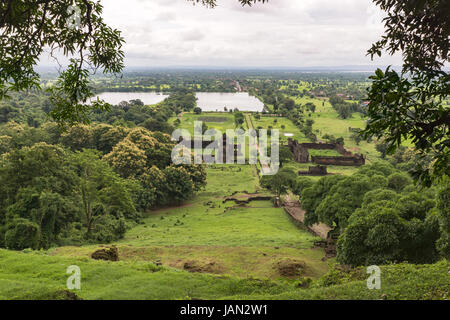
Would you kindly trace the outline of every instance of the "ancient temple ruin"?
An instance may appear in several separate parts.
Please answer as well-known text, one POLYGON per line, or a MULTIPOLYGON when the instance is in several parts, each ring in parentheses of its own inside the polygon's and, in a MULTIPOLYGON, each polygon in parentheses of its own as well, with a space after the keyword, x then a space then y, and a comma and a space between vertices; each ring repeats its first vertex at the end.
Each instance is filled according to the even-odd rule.
POLYGON ((326 175, 326 167, 321 167, 324 166, 330 165, 341 166, 361 166, 365 164, 365 157, 361 154, 355 154, 345 149, 343 144, 331 143, 300 143, 296 140, 288 139, 288 146, 294 156, 294 161, 301 163, 313 163, 319 165, 318 167, 311 167, 309 172, 298 172, 302 175, 326 175), (335 150, 342 155, 340 156, 310 156, 309 149, 320 150, 335 150))

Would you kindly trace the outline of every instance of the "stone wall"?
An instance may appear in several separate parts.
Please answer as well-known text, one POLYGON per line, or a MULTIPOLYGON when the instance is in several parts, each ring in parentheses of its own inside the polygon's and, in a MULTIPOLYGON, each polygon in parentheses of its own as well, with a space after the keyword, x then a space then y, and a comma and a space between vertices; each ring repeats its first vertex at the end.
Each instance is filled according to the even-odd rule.
POLYGON ((299 171, 298 174, 304 176, 325 176, 328 174, 326 165, 324 166, 318 165, 320 166, 311 167, 310 166, 308 171, 299 171))
POLYGON ((293 153, 295 161, 301 163, 308 163, 310 155, 309 154, 308 149, 304 147, 295 140, 293 140, 289 138, 288 141, 288 146, 292 153, 293 153))
MULTIPOLYGON (((216 147, 218 144, 218 142, 213 140, 211 141, 204 141, 204 140, 199 143, 198 142, 200 141, 195 141, 193 140, 189 141, 183 140, 181 140, 177 143, 180 143, 186 147, 190 149, 194 149, 196 142, 202 145, 202 149, 205 150, 209 145, 210 147, 209 149, 216 147)), ((223 150, 219 155, 219 156, 223 156, 223 160, 224 164, 226 162, 227 148, 226 139, 226 135, 224 135, 223 140, 223 150)), ((241 146, 237 144, 234 144, 234 153, 235 161, 236 161, 238 156, 242 155, 242 153, 241 146)), ((214 158, 214 153, 213 156, 214 158)))
POLYGON ((347 166, 361 166, 365 164, 365 159, 363 155, 354 155, 352 156, 333 157, 329 156, 321 156, 311 157, 312 162, 319 165, 326 165, 347 166))
POLYGON ((311 161, 316 164, 323 165, 353 166, 361 166, 365 164, 365 160, 364 156, 359 154, 353 155, 353 153, 345 149, 344 145, 340 144, 326 143, 299 143, 296 140, 288 139, 288 146, 294 156, 295 161, 301 163, 307 163, 311 161), (307 149, 324 150, 335 150, 342 155, 341 157, 321 156, 311 157, 307 149))
POLYGON ((300 145, 305 148, 309 149, 320 150, 332 150, 336 149, 336 144, 326 143, 302 143, 298 145, 300 145))

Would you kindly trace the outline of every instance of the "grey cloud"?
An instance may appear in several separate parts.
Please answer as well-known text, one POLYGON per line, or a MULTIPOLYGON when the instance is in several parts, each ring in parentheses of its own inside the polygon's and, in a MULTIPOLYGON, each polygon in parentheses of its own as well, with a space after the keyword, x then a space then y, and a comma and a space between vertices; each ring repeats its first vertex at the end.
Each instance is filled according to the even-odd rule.
MULTIPOLYGON (((159 66, 182 65, 287 66, 299 67, 303 66, 362 65, 372 63, 365 53, 372 43, 379 39, 383 31, 379 10, 373 5, 371 0, 269 0, 269 4, 259 4, 249 8, 242 8, 236 0, 218 0, 219 6, 214 9, 208 9, 184 0, 103 0, 105 20, 113 27, 122 30, 126 41, 125 49, 127 65, 159 66)), ((401 58, 385 56, 376 60, 375 64, 398 64, 401 58)))

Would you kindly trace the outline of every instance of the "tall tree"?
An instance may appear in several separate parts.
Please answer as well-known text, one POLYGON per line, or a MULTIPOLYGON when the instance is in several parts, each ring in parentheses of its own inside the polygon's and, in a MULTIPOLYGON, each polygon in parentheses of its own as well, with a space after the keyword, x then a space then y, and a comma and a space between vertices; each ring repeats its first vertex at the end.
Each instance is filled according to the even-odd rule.
MULTIPOLYGON (((86 112, 91 108, 85 103, 93 93, 89 86, 89 68, 100 69, 107 73, 119 73, 123 68, 123 62, 124 54, 121 48, 124 41, 119 31, 113 29, 105 24, 102 15, 103 7, 99 2, 90 0, 8 0, 0 2, 0 99, 6 96, 10 90, 19 91, 40 87, 40 78, 35 69, 41 55, 46 47, 50 48, 52 54, 60 52, 71 59, 69 67, 61 73, 56 85, 51 89, 53 108, 50 114, 57 120, 67 122, 71 124, 78 122, 88 122, 86 112)), ((93 104, 94 108, 105 109, 105 105, 98 102, 93 104)))
MULTIPOLYGON (((124 68, 124 54, 122 47, 125 41, 120 31, 112 28, 107 25, 102 17, 103 7, 99 1, 89 0, 1 0, 0 8, 0 100, 6 97, 10 91, 23 91, 33 88, 40 88, 40 77, 36 70, 38 62, 46 47, 50 48, 51 56, 56 57, 59 52, 70 59, 70 64, 60 75, 55 85, 49 89, 52 94, 51 99, 52 105, 51 116, 61 124, 67 124, 72 125, 79 122, 88 123, 88 112, 93 109, 107 110, 110 105, 98 100, 90 104, 86 102, 94 94, 89 85, 89 77, 92 71, 100 71, 111 74, 119 74, 124 68)), ((216 7, 216 0, 188 0, 210 7, 216 7)), ((237 0, 243 5, 250 5, 256 2, 264 2, 268 0, 237 0)))
POLYGON ((435 161, 431 169, 419 168, 414 174, 424 185, 430 185, 434 179, 450 174, 450 140, 449 136, 450 114, 450 107, 444 104, 450 93, 450 74, 443 70, 445 63, 450 61, 449 55, 450 43, 450 2, 446 0, 373 0, 388 15, 384 20, 386 30, 381 40, 375 43, 368 52, 372 58, 376 55, 381 56, 383 50, 387 50, 389 54, 402 53, 404 62, 402 71, 399 73, 389 68, 384 72, 378 69, 372 78, 373 83, 368 93, 370 102, 368 109, 369 122, 363 136, 367 138, 374 136, 381 138, 388 144, 388 151, 393 152, 404 140, 411 139, 417 149, 422 152, 423 157, 431 153, 435 161))
POLYGON ((123 179, 116 174, 112 170, 105 161, 100 160, 100 152, 93 150, 84 149, 82 152, 75 153, 72 157, 72 162, 76 169, 78 180, 76 191, 81 200, 81 208, 88 237, 95 227, 95 224, 109 214, 117 218, 121 218, 125 217, 131 219, 136 218, 137 215, 128 190, 123 179), (120 212, 119 216, 116 215, 120 212))

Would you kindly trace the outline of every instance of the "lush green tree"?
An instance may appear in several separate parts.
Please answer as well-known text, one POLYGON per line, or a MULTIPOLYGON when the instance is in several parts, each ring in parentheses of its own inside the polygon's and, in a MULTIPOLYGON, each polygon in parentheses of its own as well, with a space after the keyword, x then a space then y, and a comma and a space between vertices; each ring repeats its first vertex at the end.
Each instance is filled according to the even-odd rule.
POLYGON ((351 115, 351 110, 349 105, 345 103, 343 104, 341 104, 335 105, 336 112, 337 111, 340 118, 345 119, 350 118, 352 114, 351 115))
POLYGON ((388 187, 398 192, 400 192, 408 185, 412 184, 412 180, 409 176, 408 174, 401 172, 397 172, 388 176, 388 187))
POLYGON ((55 86, 51 88, 53 108, 50 113, 56 120, 67 122, 72 124, 79 121, 86 122, 88 109, 95 108, 105 109, 103 104, 97 102, 91 106, 85 103, 92 93, 88 83, 89 67, 102 70, 107 73, 118 73, 122 71, 124 54, 121 48, 124 41, 119 32, 107 26, 104 22, 102 16, 103 8, 99 2, 88 0, 77 0, 73 2, 68 0, 46 1, 25 1, 9 0, 0 2, 0 29, 2 36, 0 42, 0 99, 6 96, 10 90, 19 91, 40 87, 40 78, 35 69, 40 57, 44 51, 45 47, 51 48, 52 52, 60 51, 67 56, 77 56, 72 59, 68 68, 62 72, 55 86), (70 6, 74 3, 80 11, 77 22, 75 12, 70 6))
POLYGON ((61 140, 62 144, 72 149, 73 151, 77 150, 81 150, 84 148, 94 148, 94 138, 93 134, 92 127, 85 125, 78 125, 68 128, 68 130, 61 135, 61 140))
POLYGON ((129 141, 136 145, 139 149, 144 151, 146 156, 146 166, 149 168, 154 165, 159 168, 163 169, 171 164, 171 152, 175 145, 174 142, 171 141, 170 136, 159 132, 151 132, 141 127, 136 128, 131 130, 127 136, 125 141, 129 141))
MULTIPOLYGON (((137 219, 137 214, 125 183, 120 177, 116 175, 106 162, 100 160, 100 152, 92 150, 85 150, 75 153, 72 157, 72 163, 75 167, 78 178, 78 182, 75 189, 80 199, 81 207, 82 212, 86 229, 87 236, 91 237, 98 225, 102 225, 101 221, 108 215, 118 219, 118 224, 122 224, 119 218, 137 219)), ((108 224, 112 223, 111 219, 108 219, 108 224)))
POLYGON ((141 196, 142 198, 144 208, 149 209, 157 204, 162 204, 168 202, 167 195, 165 188, 166 182, 166 177, 163 171, 156 166, 152 166, 152 167, 145 170, 144 174, 140 177, 139 181, 141 182, 144 189, 141 196))
POLYGON ((195 107, 193 110, 194 113, 198 115, 200 115, 202 113, 202 109, 198 107, 195 107))
MULTIPOLYGON (((382 200, 376 200, 370 203, 364 203, 362 208, 356 210, 349 220, 348 226, 338 240, 338 261, 344 264, 349 264, 355 266, 375 264, 385 264, 391 262, 407 261, 411 263, 434 263, 438 258, 436 243, 440 235, 437 215, 428 207, 422 205, 422 212, 413 216, 407 216, 400 212, 402 206, 412 207, 418 203, 402 197, 400 201, 382 200)), ((393 196, 386 193, 384 198, 389 198, 393 196)))
POLYGON ((158 142, 155 138, 152 137, 150 132, 147 130, 141 127, 137 127, 137 128, 132 129, 128 134, 126 138, 128 140, 142 150, 146 151, 150 149, 155 147, 158 142))
POLYGON ((348 226, 338 240, 338 253, 337 258, 340 263, 353 265, 354 266, 381 264, 402 260, 400 245, 403 240, 402 238, 405 233, 406 227, 404 222, 398 215, 394 209, 390 209, 386 207, 382 207, 375 211, 371 211, 365 214, 361 214, 358 219, 348 226))
POLYGON ((442 256, 446 258, 446 259, 450 259, 450 179, 446 178, 442 184, 439 191, 437 207, 439 215, 440 223, 441 237, 438 242, 438 248, 442 256))
POLYGON ((296 182, 294 187, 292 191, 296 194, 300 196, 301 199, 302 195, 303 190, 304 190, 313 186, 314 185, 314 181, 311 178, 307 177, 299 177, 296 182))
POLYGON ((277 174, 270 176, 262 176, 261 183, 263 187, 267 188, 275 193, 279 198, 283 194, 287 193, 288 191, 293 189, 295 185, 296 181, 295 182, 296 173, 292 169, 286 168, 282 168, 277 174))
POLYGON ((316 105, 313 103, 309 102, 305 104, 305 108, 313 113, 316 111, 316 105))
POLYGON ((167 194, 167 200, 173 203, 173 202, 178 203, 187 200, 193 196, 194 192, 194 185, 191 179, 189 172, 182 167, 171 166, 164 169, 163 172, 165 176, 165 183, 164 188, 167 194))
POLYGON ((388 145, 386 143, 382 142, 378 143, 377 143, 375 147, 376 149, 380 154, 382 159, 385 159, 387 154, 388 149, 388 145))
POLYGON ((77 220, 77 208, 74 203, 72 191, 76 184, 75 175, 68 161, 68 153, 61 148, 43 143, 39 143, 31 147, 26 147, 19 150, 15 149, 3 158, 0 173, 1 195, 0 226, 14 225, 14 221, 25 219, 35 224, 38 231, 37 246, 46 248, 57 240, 58 234, 72 222, 77 220))
POLYGON ((245 121, 245 118, 243 113, 241 112, 234 112, 234 116, 235 126, 238 127, 242 126, 245 121))
POLYGON ((354 141, 355 141, 356 145, 358 145, 358 147, 361 141, 362 141, 362 137, 361 136, 359 133, 360 132, 355 132, 351 134, 350 138, 354 141))
POLYGON ((0 137, 0 155, 10 151, 11 150, 13 146, 12 137, 5 135, 1 136, 0 137))
POLYGON ((398 200, 400 196, 395 192, 391 190, 383 188, 379 188, 374 190, 369 191, 365 194, 363 199, 362 206, 363 208, 373 203, 376 203, 382 201, 390 201, 394 202, 398 201, 398 200))
POLYGON ((289 148, 286 146, 280 146, 279 151, 279 157, 280 167, 283 167, 284 164, 290 161, 293 161, 294 159, 293 155, 289 148))
POLYGON ((333 175, 320 178, 312 187, 304 189, 302 195, 302 208, 306 211, 305 220, 305 224, 310 226, 318 222, 318 216, 315 209, 319 206, 323 199, 325 199, 332 188, 335 185, 345 178, 339 175, 333 175))
POLYGON ((95 149, 102 151, 103 154, 107 154, 111 152, 114 146, 115 146, 121 141, 128 135, 129 129, 124 127, 107 125, 108 124, 97 124, 92 127, 93 137, 95 144, 95 149))
POLYGON ((397 171, 395 169, 390 163, 383 161, 375 161, 369 165, 366 165, 357 170, 359 174, 362 174, 371 177, 375 176, 376 175, 382 175, 386 177, 387 177, 397 171))
POLYGON ((32 249, 37 249, 39 246, 39 226, 36 224, 26 219, 17 219, 10 222, 6 228, 5 239, 5 247, 12 250, 21 250, 29 248, 32 249))
POLYGON ((372 78, 372 84, 368 94, 370 103, 367 109, 369 120, 364 134, 366 138, 374 136, 379 138, 383 137, 388 146, 387 150, 390 154, 406 140, 411 140, 417 150, 421 151, 422 156, 426 156, 432 151, 434 160, 431 168, 419 167, 415 170, 415 177, 426 185, 431 185, 433 179, 438 179, 450 172, 450 140, 449 136, 450 108, 445 103, 450 93, 450 75, 442 69, 445 63, 450 61, 449 56, 450 43, 448 39, 450 34, 450 3, 446 0, 417 1, 413 0, 373 0, 388 15, 385 19, 385 33, 380 41, 376 42, 369 51, 372 58, 376 55, 381 56, 383 50, 387 50, 389 54, 402 53, 404 62, 401 74, 389 68, 384 72, 378 69, 372 78))
POLYGON ((193 188, 195 192, 202 190, 206 186, 207 182, 206 180, 207 176, 206 169, 205 165, 181 165, 188 173, 190 176, 191 180, 193 183, 193 188))
POLYGON ((426 217, 428 212, 436 206, 435 195, 433 194, 430 195, 423 192, 421 194, 417 191, 412 191, 412 192, 405 194, 400 197, 396 203, 396 208, 398 209, 399 215, 407 220, 418 219, 423 221, 426 217))
POLYGON ((174 127, 164 121, 149 118, 141 125, 144 127, 148 130, 154 132, 152 131, 157 131, 165 133, 170 134, 174 131, 174 127))
POLYGON ((353 214, 354 211, 362 205, 364 195, 369 191, 377 187, 369 177, 362 175, 353 175, 353 176, 345 178, 332 187, 328 194, 318 206, 315 211, 318 217, 318 221, 325 223, 331 227, 335 226, 342 231, 347 226, 349 217, 353 214))
POLYGON ((129 140, 125 139, 117 144, 109 154, 105 155, 104 160, 106 160, 110 165, 121 177, 126 178, 135 178, 141 175, 144 171, 146 167, 147 163, 147 157, 144 151, 135 144, 129 140))
POLYGON ((283 104, 283 108, 289 111, 295 108, 295 101, 293 99, 289 98, 288 98, 284 100, 283 104))

